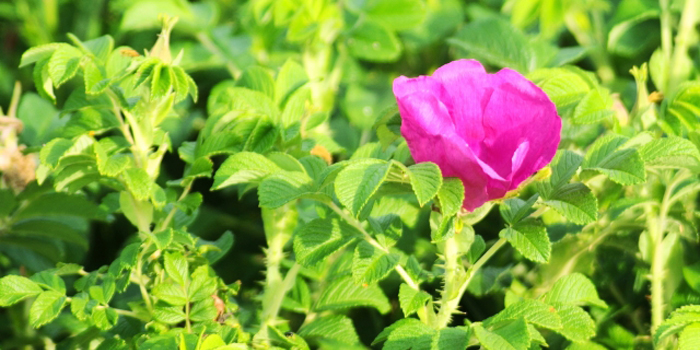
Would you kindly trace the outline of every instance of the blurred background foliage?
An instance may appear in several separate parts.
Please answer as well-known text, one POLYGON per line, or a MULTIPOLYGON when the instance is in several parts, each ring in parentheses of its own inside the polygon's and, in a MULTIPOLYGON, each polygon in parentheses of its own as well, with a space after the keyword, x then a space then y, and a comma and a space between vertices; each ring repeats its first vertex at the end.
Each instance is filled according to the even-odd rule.
MULTIPOLYGON (((329 111, 329 138, 324 145, 338 159, 348 158, 360 146, 375 138, 373 124, 382 111, 394 103, 390 82, 397 76, 426 74, 450 60, 465 57, 478 58, 492 70, 508 66, 526 74, 540 68, 571 64, 594 73, 612 93, 613 108, 622 116, 632 109, 638 92, 630 68, 649 62, 650 79, 644 87, 669 95, 682 81, 696 78, 700 61, 697 31, 691 30, 681 43, 687 49, 671 63, 661 48, 663 15, 677 22, 686 2, 679 0, 505 0, 460 1, 456 0, 253 0, 249 1, 227 0, 4 0, 0 2, 0 106, 10 106, 15 81, 19 81, 26 92, 18 103, 17 116, 26 124, 20 142, 37 150, 65 123, 57 106, 65 106, 69 89, 56 90, 56 106, 38 96, 30 67, 18 69, 21 54, 34 45, 69 41, 68 32, 85 41, 106 34, 114 36, 117 46, 128 46, 140 53, 151 45, 160 28, 159 12, 181 18, 171 38, 173 54, 183 51, 182 65, 198 84, 200 98, 195 105, 189 99, 177 106, 179 117, 167 120, 164 127, 171 135, 174 150, 184 141, 194 141, 206 122, 208 98, 217 84, 233 79, 241 80, 253 65, 276 71, 291 57, 302 63, 312 82, 313 101, 320 111, 329 111)), ((214 240, 227 230, 235 232, 235 246, 215 269, 228 284, 240 279, 249 289, 241 301, 253 303, 254 289, 264 267, 262 250, 265 240, 256 196, 239 196, 232 190, 210 192, 211 179, 196 182, 194 190, 203 194, 204 202, 189 230, 205 239, 214 240)), ((592 276, 604 300, 617 300, 624 317, 602 330, 597 340, 615 349, 633 349, 636 335, 647 333, 639 320, 647 318, 647 300, 638 276, 644 273, 636 262, 636 237, 614 237, 576 257, 587 274, 592 276)), ((56 261, 81 262, 89 271, 111 262, 135 231, 125 218, 110 215, 103 211, 61 214, 76 239, 18 248, 7 239, 0 248, 0 275, 16 266, 17 261, 34 272, 53 266, 56 261)), ((571 229, 563 226, 550 229, 553 240, 564 237, 554 248, 552 262, 533 275, 526 262, 491 268, 494 282, 515 283, 511 288, 526 288, 525 284, 549 286, 558 275, 548 270, 567 259, 585 243, 563 235, 571 229)), ((434 247, 420 231, 428 231, 426 217, 420 217, 402 242, 406 251, 413 251, 422 262, 434 262, 434 247)), ((469 291, 485 299, 465 298, 466 310, 472 320, 487 318, 503 307, 502 295, 490 295, 478 285, 469 291)), ((687 267, 686 280, 673 297, 674 306, 700 301, 699 268, 687 267)), ((374 310, 353 310, 355 318, 364 320, 358 332, 367 344, 387 323, 374 310)), ((587 145, 602 132, 603 124, 591 124, 563 136, 564 143, 587 145)), ((164 181, 179 178, 184 165, 175 153, 167 153, 161 177, 164 181)), ((487 238, 496 237, 503 224, 496 210, 475 229, 487 238)), ((49 187, 30 186, 25 193, 41 203, 41 196, 52 195, 49 187)), ((93 197, 103 199, 99 187, 94 187, 93 197)), ((700 260, 688 252, 688 261, 700 260)), ((508 256, 500 256, 503 262, 511 261, 508 256)))

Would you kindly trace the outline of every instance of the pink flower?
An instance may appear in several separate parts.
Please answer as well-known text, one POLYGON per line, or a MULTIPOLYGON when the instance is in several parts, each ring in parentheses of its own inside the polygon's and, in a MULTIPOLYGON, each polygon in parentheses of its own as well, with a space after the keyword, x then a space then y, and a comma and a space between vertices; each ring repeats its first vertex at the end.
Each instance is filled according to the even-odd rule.
POLYGON ((401 131, 416 162, 433 162, 437 164, 445 177, 459 177, 465 186, 465 198, 463 207, 471 211, 490 200, 501 198, 509 191, 515 189, 524 180, 548 164, 555 154, 560 140, 561 121, 555 106, 543 91, 516 71, 506 68, 494 74, 488 74, 477 60, 459 60, 447 64, 436 70, 432 76, 420 76, 416 78, 398 77, 393 84, 393 91, 396 97, 402 119, 401 131))

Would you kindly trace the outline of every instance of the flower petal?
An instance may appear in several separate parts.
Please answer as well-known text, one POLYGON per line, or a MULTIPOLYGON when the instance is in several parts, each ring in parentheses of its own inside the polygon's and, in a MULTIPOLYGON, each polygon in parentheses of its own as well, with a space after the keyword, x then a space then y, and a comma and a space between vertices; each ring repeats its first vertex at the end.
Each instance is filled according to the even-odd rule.
POLYGON ((402 119, 401 133, 405 137, 411 153, 417 163, 429 161, 438 164, 444 177, 457 177, 461 179, 465 187, 465 199, 463 206, 469 210, 474 210, 488 200, 487 183, 489 179, 472 150, 455 132, 446 108, 435 96, 425 93, 417 92, 399 99, 399 106, 402 119))
POLYGON ((478 61, 462 59, 446 64, 435 71, 432 77, 441 82, 445 92, 441 99, 448 108, 456 127, 457 132, 478 154, 479 142, 484 138, 484 131, 482 127, 483 108, 488 102, 493 90, 490 86, 490 76, 478 61))
POLYGON ((542 90, 518 73, 509 69, 505 69, 493 75, 494 91, 489 102, 484 111, 485 116, 483 126, 486 135, 482 141, 479 155, 480 159, 491 166, 502 176, 512 182, 509 189, 514 189, 524 180, 549 162, 554 155, 560 140, 561 121, 554 105, 542 90), (522 144, 528 142, 528 151, 523 154, 516 155, 522 144))

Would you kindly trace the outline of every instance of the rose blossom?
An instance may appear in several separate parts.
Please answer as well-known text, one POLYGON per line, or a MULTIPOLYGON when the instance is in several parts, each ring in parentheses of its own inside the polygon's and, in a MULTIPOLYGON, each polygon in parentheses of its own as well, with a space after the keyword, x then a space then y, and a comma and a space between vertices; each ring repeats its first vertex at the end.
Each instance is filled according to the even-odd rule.
POLYGON ((471 211, 492 199, 502 198, 507 192, 516 188, 524 180, 549 163, 555 154, 560 140, 561 121, 555 106, 543 91, 516 71, 506 68, 489 75, 477 60, 459 60, 447 64, 436 70, 432 76, 420 76, 415 78, 399 77, 393 82, 393 91, 397 100, 402 120, 401 132, 407 141, 411 153, 416 163, 429 161, 437 164, 445 177, 459 177, 465 186, 464 208, 471 211))

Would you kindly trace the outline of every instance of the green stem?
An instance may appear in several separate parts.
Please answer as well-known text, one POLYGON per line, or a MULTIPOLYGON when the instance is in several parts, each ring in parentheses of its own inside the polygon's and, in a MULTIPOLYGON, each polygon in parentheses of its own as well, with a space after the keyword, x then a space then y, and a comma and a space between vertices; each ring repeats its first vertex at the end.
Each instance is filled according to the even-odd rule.
MULTIPOLYGON (((442 300, 441 306, 437 317, 436 324, 438 330, 447 327, 451 320, 451 316, 457 309, 462 297, 470 283, 480 269, 500 248, 504 246, 507 242, 505 238, 500 238, 497 242, 468 269, 466 273, 466 279, 459 287, 457 291, 457 295, 448 300, 442 300)), ((446 271, 447 269, 447 259, 454 259, 447 256, 447 246, 452 244, 446 244, 446 271)), ((447 287, 451 281, 446 280, 446 286, 445 291, 448 291, 447 287)), ((446 279, 448 277, 446 272, 446 279)))
POLYGON ((444 284, 440 302, 439 303, 441 306, 436 319, 436 326, 440 328, 446 327, 451 318, 451 315, 455 312, 461 298, 459 294, 461 284, 459 280, 467 276, 464 273, 462 265, 460 262, 459 252, 457 243, 454 237, 450 237, 444 244, 444 267, 445 271, 444 278, 444 284))
POLYGON ((298 214, 294 203, 277 209, 263 209, 262 214, 267 244, 265 251, 266 259, 266 267, 265 286, 262 301, 261 326, 255 337, 255 341, 259 341, 266 345, 269 345, 268 327, 276 323, 280 308, 285 295, 294 285, 300 267, 297 263, 291 267, 284 280, 280 268, 285 255, 283 247, 288 243, 297 224, 298 214))
MULTIPOLYGON (((659 0, 659 3, 661 11, 661 36, 662 52, 664 56, 665 60, 663 61, 670 63, 671 61, 673 47, 672 38, 672 20, 670 8, 670 4, 669 0, 659 0)), ((670 73, 671 68, 668 64, 665 68, 670 73)))
POLYGON ((139 286, 140 292, 148 310, 152 315, 153 311, 153 307, 152 302, 147 290, 144 282, 143 267, 143 261, 144 255, 151 243, 147 243, 139 253, 137 260, 137 265, 135 268, 134 272, 136 275, 136 282, 139 286))
POLYGON ((668 85, 665 92, 670 93, 681 83, 684 77, 682 75, 684 67, 684 59, 687 55, 690 38, 693 34, 696 25, 700 20, 700 1, 696 0, 686 0, 676 38, 675 45, 670 66, 669 78, 668 85))
MULTIPOLYGON (((190 311, 190 304, 189 297, 185 304, 185 313, 186 331, 191 334, 191 330, 190 311)), ((187 295, 187 287, 183 287, 185 295, 187 295)))
POLYGON ((286 294, 293 288, 299 271, 301 267, 297 262, 289 270, 284 279, 281 283, 280 288, 274 291, 274 297, 271 301, 267 309, 263 311, 263 318, 267 319, 266 323, 274 322, 278 315, 283 301, 286 294))
POLYGON ((608 56, 603 28, 604 24, 602 13, 598 12, 593 12, 593 18, 597 33, 592 33, 580 26, 576 17, 568 14, 565 18, 565 23, 579 44, 584 47, 590 50, 590 56, 596 68, 598 75, 604 83, 610 83, 615 77, 615 72, 611 65, 609 56, 608 56))
POLYGON ((648 230, 654 248, 651 263, 651 290, 652 324, 652 331, 656 329, 663 321, 666 315, 666 312, 664 284, 666 276, 666 260, 663 254, 664 249, 663 242, 667 224, 667 217, 672 203, 671 198, 673 191, 681 182, 687 178, 687 172, 679 171, 673 179, 667 186, 659 208, 658 215, 654 217, 653 212, 648 212, 647 217, 648 230))
POLYGON ((150 319, 145 319, 134 312, 129 310, 119 309, 115 308, 111 308, 119 315, 125 316, 137 319, 144 321, 150 321, 150 319))

